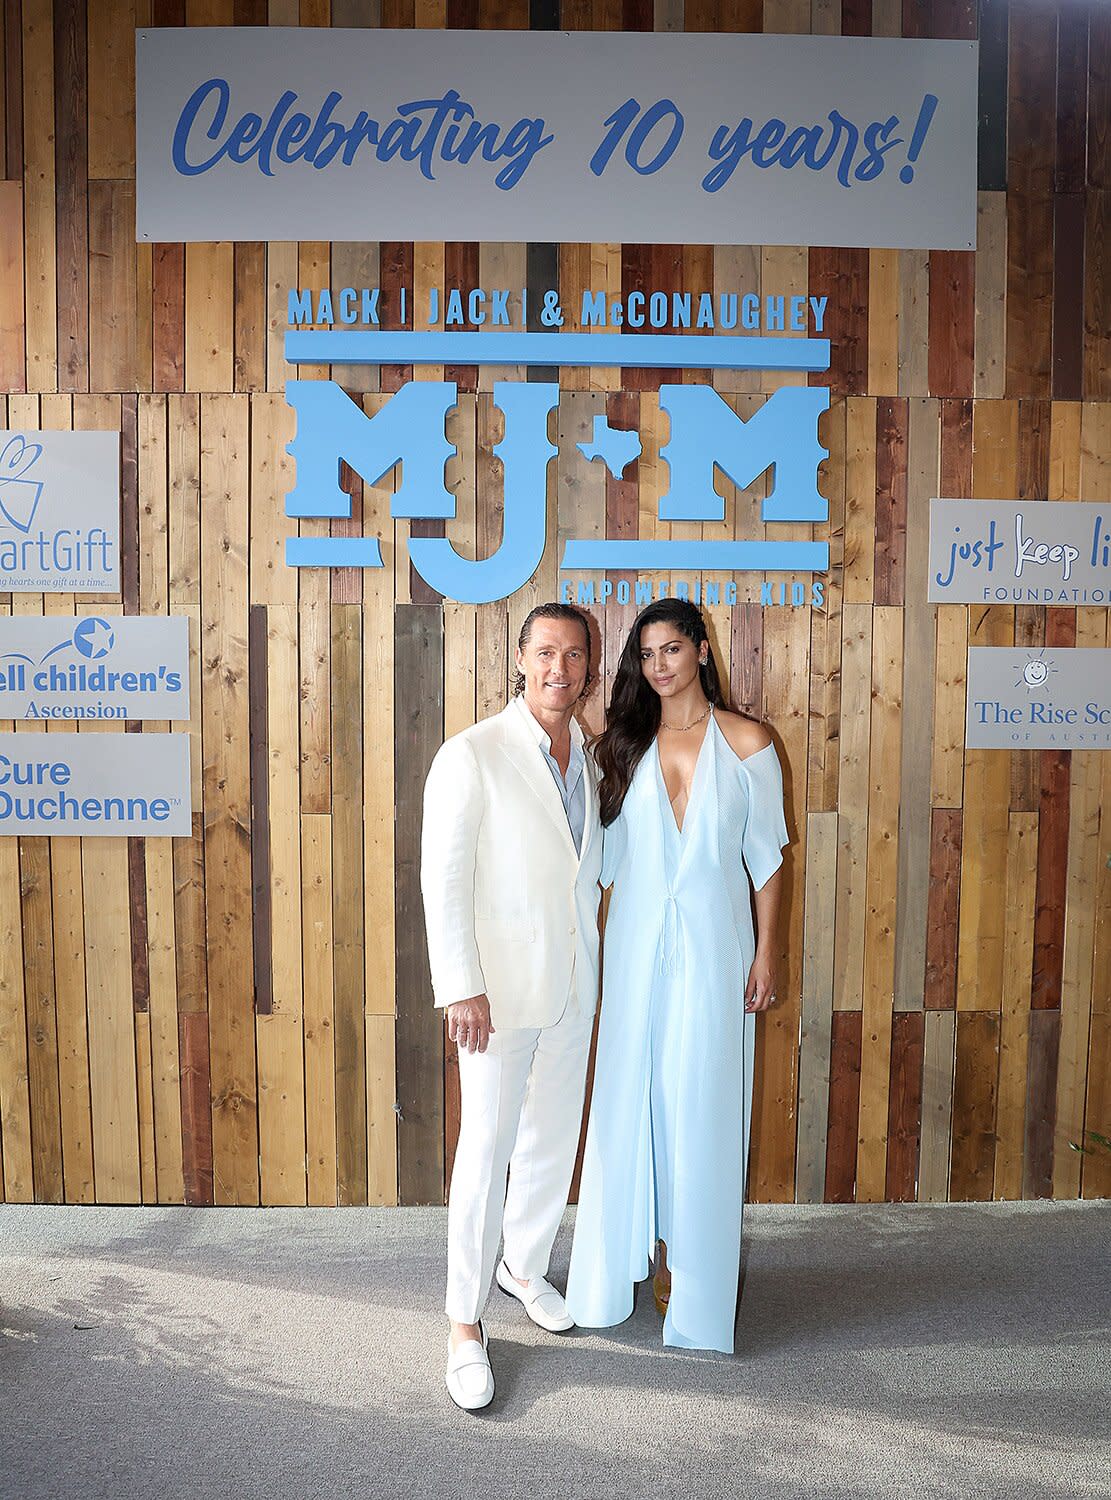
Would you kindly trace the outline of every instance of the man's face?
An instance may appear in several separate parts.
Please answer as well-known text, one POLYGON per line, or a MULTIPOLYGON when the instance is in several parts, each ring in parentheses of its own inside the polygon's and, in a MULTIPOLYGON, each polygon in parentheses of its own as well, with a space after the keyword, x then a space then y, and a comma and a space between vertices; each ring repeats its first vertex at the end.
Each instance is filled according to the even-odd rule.
POLYGON ((588 652, 584 629, 576 620, 538 618, 533 623, 528 641, 516 654, 516 665, 525 677, 524 701, 533 712, 565 712, 571 709, 583 691, 588 671, 588 652))

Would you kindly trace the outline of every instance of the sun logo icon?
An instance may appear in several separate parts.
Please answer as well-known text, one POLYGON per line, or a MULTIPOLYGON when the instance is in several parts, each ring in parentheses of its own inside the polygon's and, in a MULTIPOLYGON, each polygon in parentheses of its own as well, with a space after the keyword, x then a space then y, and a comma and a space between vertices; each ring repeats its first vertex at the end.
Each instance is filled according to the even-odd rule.
POLYGON ((1025 685, 1029 692, 1043 688, 1047 683, 1050 677, 1057 669, 1045 660, 1043 655, 1029 657, 1023 667, 1020 679, 1014 685, 1018 687, 1025 685))

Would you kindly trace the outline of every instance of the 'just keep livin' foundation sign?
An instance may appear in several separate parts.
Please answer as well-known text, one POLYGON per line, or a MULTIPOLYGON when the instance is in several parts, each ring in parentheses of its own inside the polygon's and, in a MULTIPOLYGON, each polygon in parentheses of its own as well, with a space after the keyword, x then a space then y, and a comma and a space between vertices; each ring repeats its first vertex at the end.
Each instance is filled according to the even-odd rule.
POLYGON ((976 237, 977 43, 970 41, 827 36, 196 27, 137 31, 137 237, 144 241, 253 240, 437 240, 758 244, 973 249, 976 237))

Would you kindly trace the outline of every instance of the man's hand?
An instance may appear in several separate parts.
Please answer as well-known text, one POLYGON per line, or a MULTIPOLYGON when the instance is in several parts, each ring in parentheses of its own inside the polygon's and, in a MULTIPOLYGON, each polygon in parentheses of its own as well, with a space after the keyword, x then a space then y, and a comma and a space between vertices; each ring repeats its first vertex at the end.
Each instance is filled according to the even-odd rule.
POLYGON ((489 1037, 495 1030, 491 1022, 489 1001, 485 994, 481 994, 452 1004, 446 1008, 448 1036, 459 1048, 472 1052, 486 1052, 489 1037))

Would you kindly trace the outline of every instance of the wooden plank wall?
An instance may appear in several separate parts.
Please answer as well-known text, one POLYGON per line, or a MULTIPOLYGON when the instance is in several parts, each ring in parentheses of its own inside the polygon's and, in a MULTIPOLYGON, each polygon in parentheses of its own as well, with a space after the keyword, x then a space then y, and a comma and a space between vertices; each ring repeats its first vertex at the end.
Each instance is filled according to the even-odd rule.
MULTIPOLYGON (((389 521, 390 484, 352 483, 354 528, 383 536, 384 574, 290 572, 281 561, 291 432, 280 334, 290 285, 559 286, 569 312, 584 286, 826 294, 834 397, 825 428, 832 564, 824 608, 713 608, 713 641, 739 705, 768 718, 786 763, 792 832, 780 1007, 762 1022, 751 1193, 761 1200, 983 1199, 1106 1194, 1111 1162, 1070 1151, 1083 1128, 1111 1128, 1111 754, 963 750, 964 670, 969 643, 1107 645, 1107 609, 928 606, 924 601, 929 496, 1111 499, 1111 7, 1067 0, 531 0, 73 0, 5 0, 0 51, 0 426, 118 427, 123 435, 124 591, 113 600, 15 594, 0 600, 13 613, 182 612, 193 622, 194 829, 189 841, 0 840, 0 1194, 9 1201, 368 1204, 440 1200, 454 1147, 458 1072, 430 1007, 417 888, 420 780, 440 739, 504 705, 516 632, 527 607, 557 592, 556 543, 567 535, 659 535, 660 371, 565 370, 557 426, 565 444, 549 478, 549 546, 537 577, 504 605, 446 606, 409 568, 408 524, 389 521), (133 29, 136 25, 293 25, 720 30, 981 38, 979 247, 977 253, 636 245, 288 244, 134 245, 133 29), (617 482, 569 446, 601 412, 644 433, 643 458, 617 482)), ((459 384, 450 535, 465 554, 481 555, 499 539, 491 369, 448 371, 459 384)), ((631 608, 596 612, 604 682, 585 714, 595 728, 631 608)), ((372 412, 410 375, 409 370, 332 372, 372 412)), ((783 377, 720 371, 714 384, 746 416, 783 377)), ((763 488, 728 493, 726 521, 705 535, 752 534, 763 488)))

